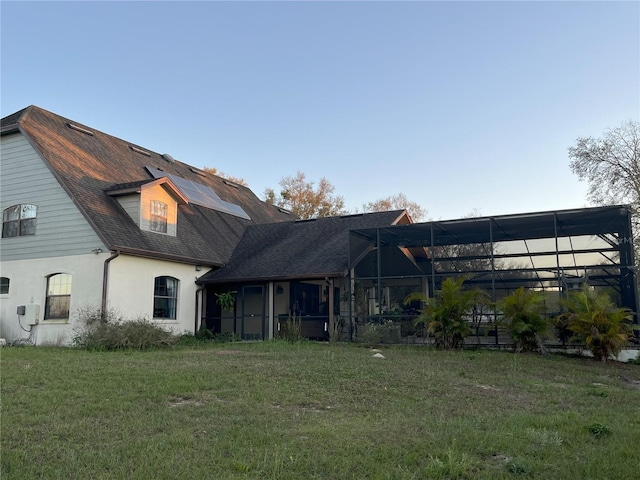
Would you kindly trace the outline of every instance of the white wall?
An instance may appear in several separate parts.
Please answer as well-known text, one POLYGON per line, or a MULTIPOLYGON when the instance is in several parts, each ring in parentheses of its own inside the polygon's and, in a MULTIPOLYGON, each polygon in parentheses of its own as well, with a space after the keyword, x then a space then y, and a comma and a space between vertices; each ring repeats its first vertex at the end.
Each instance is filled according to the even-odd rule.
MULTIPOLYGON (((0 264, 0 275, 10 279, 9 293, 0 297, 0 336, 9 342, 28 338, 31 334, 21 329, 16 310, 19 305, 40 304, 40 322, 33 328, 31 339, 36 345, 69 345, 81 326, 78 322, 78 311, 89 306, 100 307, 102 297, 103 261, 110 256, 110 252, 97 254, 25 260, 5 261, 0 264), (47 276, 54 273, 68 273, 72 275, 72 289, 69 321, 54 320, 44 321, 47 276)), ((145 318, 179 334, 186 332, 194 333, 196 284, 195 278, 207 272, 195 270, 195 266, 122 255, 111 261, 109 269, 108 305, 126 318, 145 318), (158 276, 171 276, 179 279, 178 310, 176 320, 153 320, 154 279, 158 276)), ((23 317, 22 327, 29 329, 23 317)))
POLYGON ((110 263, 108 290, 108 308, 113 308, 128 317, 143 317, 153 322, 154 278, 160 276, 170 276, 179 279, 179 288, 177 314, 177 320, 160 320, 154 321, 179 334, 186 332, 194 333, 195 311, 195 299, 197 288, 195 282, 196 278, 207 272, 203 271, 196 271, 194 265, 189 265, 160 260, 121 255, 110 263))
MULTIPOLYGON (((38 345, 66 345, 70 343, 78 326, 75 313, 81 308, 88 305, 101 306, 103 260, 110 254, 103 253, 98 255, 93 254, 0 262, 0 275, 10 279, 9 294, 0 295, 0 336, 10 342, 23 338, 27 338, 30 334, 21 329, 16 312, 17 306, 32 304, 40 305, 40 323, 32 328, 32 341, 38 345), (72 285, 69 321, 55 320, 43 321, 46 296, 47 276, 56 273, 67 273, 72 275, 72 285)), ((23 318, 22 327, 29 329, 23 318)))

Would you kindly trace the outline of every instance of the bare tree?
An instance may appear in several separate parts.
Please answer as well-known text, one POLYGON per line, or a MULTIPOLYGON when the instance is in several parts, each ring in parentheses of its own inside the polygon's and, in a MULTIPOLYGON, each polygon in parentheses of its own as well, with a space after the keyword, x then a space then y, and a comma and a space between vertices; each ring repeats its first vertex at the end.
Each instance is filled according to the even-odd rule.
POLYGON ((289 210, 301 219, 341 215, 346 213, 343 197, 334 194, 335 188, 325 177, 321 178, 316 189, 313 182, 307 181, 304 173, 299 170, 295 176, 288 176, 281 179, 279 183, 281 189, 279 194, 272 189, 268 188, 263 193, 264 201, 289 210))
POLYGON ((632 220, 634 232, 634 245, 636 253, 636 263, 640 262, 640 239, 638 235, 640 231, 640 122, 632 120, 627 120, 619 127, 606 131, 602 138, 581 137, 576 140, 576 144, 568 149, 571 161, 570 167, 580 180, 588 182, 588 189, 587 196, 589 201, 596 205, 619 204, 630 204, 632 212, 632 220))
POLYGON ((580 180, 588 183, 588 199, 593 203, 599 205, 628 203, 632 205, 637 215, 640 205, 640 123, 632 120, 627 120, 620 127, 606 131, 602 138, 581 137, 576 140, 576 144, 568 149, 571 161, 570 168, 578 176, 580 180))
POLYGON ((410 201, 403 192, 398 194, 394 195, 364 204, 362 209, 366 212, 375 212, 402 209, 406 209, 414 222, 418 222, 426 218, 427 211, 420 206, 417 202, 410 201))
POLYGON ((231 176, 224 173, 224 172, 220 171, 215 167, 204 167, 204 171, 223 178, 239 185, 247 186, 247 182, 243 178, 231 176))

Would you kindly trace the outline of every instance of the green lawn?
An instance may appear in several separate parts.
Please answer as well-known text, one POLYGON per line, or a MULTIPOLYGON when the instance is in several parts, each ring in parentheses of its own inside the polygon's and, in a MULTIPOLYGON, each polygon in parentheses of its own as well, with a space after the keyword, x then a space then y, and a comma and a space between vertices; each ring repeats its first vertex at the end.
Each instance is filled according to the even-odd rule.
POLYGON ((1 479, 96 479, 247 479, 420 479, 457 478, 626 479, 639 478, 640 440, 640 367, 612 362, 603 365, 590 360, 484 351, 444 352, 420 348, 394 347, 382 349, 386 359, 375 359, 369 349, 354 345, 263 343, 214 344, 141 352, 94 352, 57 348, 5 348, 0 351, 2 372, 1 479))

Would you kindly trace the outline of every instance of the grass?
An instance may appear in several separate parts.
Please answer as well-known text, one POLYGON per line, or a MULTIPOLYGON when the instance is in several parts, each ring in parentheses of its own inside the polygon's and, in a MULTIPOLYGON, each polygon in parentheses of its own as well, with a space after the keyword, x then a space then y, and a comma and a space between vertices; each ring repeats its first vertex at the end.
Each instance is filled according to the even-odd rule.
POLYGON ((95 352, 56 348, 6 348, 1 351, 2 384, 1 471, 2 480, 43 478, 142 479, 154 478, 279 479, 500 479, 521 478, 568 479, 635 479, 640 438, 640 367, 556 356, 549 357, 489 351, 445 352, 416 347, 389 347, 382 352, 387 359, 374 359, 370 350, 356 345, 266 342, 194 345, 144 352, 95 352))

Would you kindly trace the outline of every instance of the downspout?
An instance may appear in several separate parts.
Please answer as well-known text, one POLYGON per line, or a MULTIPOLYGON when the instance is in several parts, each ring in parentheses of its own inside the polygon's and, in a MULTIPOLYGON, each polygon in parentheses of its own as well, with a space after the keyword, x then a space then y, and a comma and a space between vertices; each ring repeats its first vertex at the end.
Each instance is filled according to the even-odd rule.
POLYGON ((201 286, 197 288, 195 296, 195 308, 194 331, 194 335, 198 333, 199 329, 199 320, 201 320, 201 311, 199 308, 202 302, 199 302, 199 298, 202 299, 202 295, 201 294, 206 287, 207 286, 201 286))
POLYGON ((109 274, 109 263, 120 255, 120 251, 116 250, 111 256, 104 261, 103 274, 103 283, 101 305, 101 311, 102 315, 106 315, 107 305, 108 284, 109 274))

